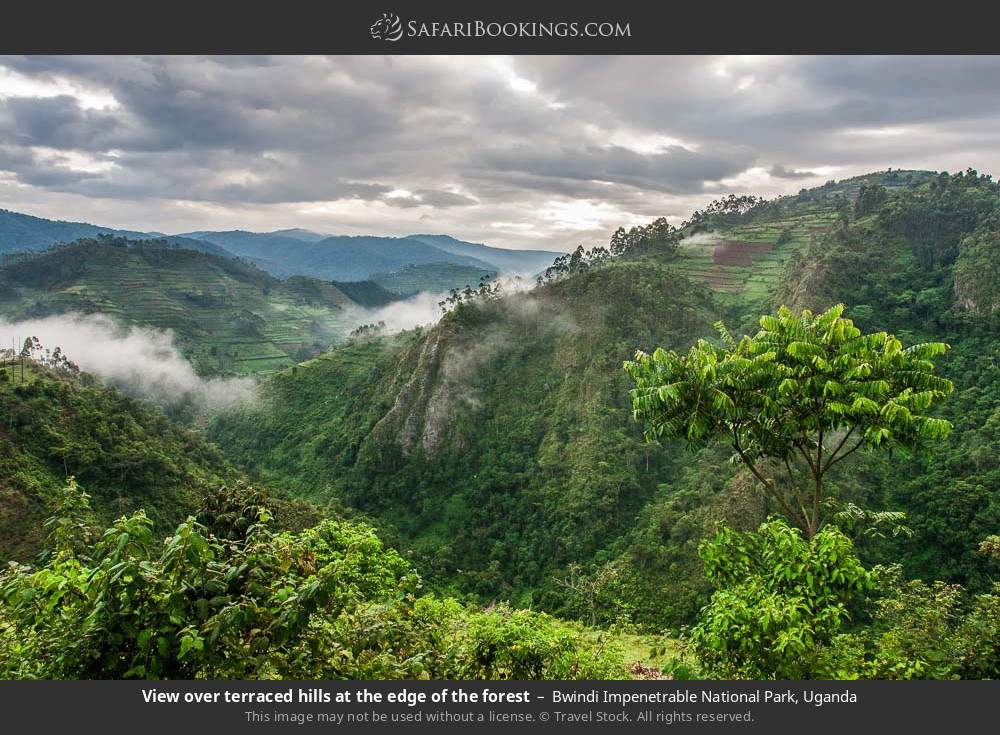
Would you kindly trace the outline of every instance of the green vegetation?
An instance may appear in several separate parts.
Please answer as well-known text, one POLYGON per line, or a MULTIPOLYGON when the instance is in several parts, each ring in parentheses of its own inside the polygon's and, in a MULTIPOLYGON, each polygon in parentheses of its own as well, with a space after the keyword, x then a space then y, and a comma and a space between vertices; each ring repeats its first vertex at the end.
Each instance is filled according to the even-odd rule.
POLYGON ((618 678, 624 676, 622 653, 611 641, 597 641, 543 614, 500 606, 482 612, 450 600, 419 595, 420 579, 396 552, 386 549, 368 526, 328 520, 298 533, 273 531, 265 496, 248 488, 223 493, 197 516, 189 516, 161 545, 152 532, 152 522, 143 511, 119 519, 91 546, 82 543, 87 537, 88 498, 72 482, 60 494, 48 556, 40 567, 14 566, 0 576, 0 678, 379 678, 523 679, 528 678, 618 678))
POLYGON ((120 392, 97 385, 91 377, 29 361, 25 365, 0 371, 0 559, 29 560, 40 548, 43 540, 42 521, 49 514, 50 496, 72 476, 92 490, 95 516, 106 522, 124 512, 145 508, 148 518, 162 531, 191 513, 205 493, 236 477, 235 470, 195 432, 175 427, 165 415, 120 392))
POLYGON ((863 335, 851 320, 842 318, 843 305, 837 305, 816 317, 808 309, 797 315, 786 308, 760 319, 761 330, 737 343, 721 323, 716 325, 725 346, 719 348, 702 339, 683 356, 660 349, 650 355, 640 351, 624 368, 637 384, 631 392, 635 418, 648 424, 647 439, 682 438, 700 445, 722 438, 792 521, 800 526, 810 538, 818 533, 822 520, 824 477, 837 464, 861 448, 898 447, 909 450, 925 448, 949 435, 952 424, 924 413, 952 391, 952 383, 934 375, 931 358, 946 351, 946 344, 926 343, 904 348, 897 338, 884 332, 863 335), (768 462, 785 470, 780 482, 768 476, 768 462))
POLYGON ((362 319, 351 312, 356 302, 367 306, 384 304, 393 297, 375 284, 336 284, 300 277, 281 281, 239 260, 166 246, 156 241, 135 241, 101 236, 12 261, 0 268, 0 314, 17 320, 73 312, 109 314, 131 324, 173 330, 184 353, 202 374, 249 374, 276 370, 323 350, 334 341, 344 337, 362 319))
POLYGON ((730 678, 827 679, 996 679, 1000 674, 1000 583, 994 584, 989 594, 971 595, 959 585, 905 579, 899 564, 866 569, 857 557, 852 541, 834 525, 827 525, 809 541, 782 520, 770 520, 755 532, 739 533, 722 526, 714 539, 705 541, 699 550, 707 573, 717 590, 701 613, 688 641, 696 660, 695 669, 700 676, 730 678))
POLYGON ((826 526, 808 541, 783 521, 775 520, 764 523, 756 533, 741 534, 723 526, 713 540, 704 542, 698 552, 705 563, 705 573, 717 589, 692 632, 691 639, 705 674, 714 678, 769 679, 843 678, 843 672, 826 669, 826 649, 849 617, 847 606, 853 598, 872 589, 871 576, 854 555, 852 542, 834 526, 826 526))
POLYGON ((453 289, 459 289, 470 284, 475 284, 484 278, 491 279, 496 277, 497 270, 484 270, 476 267, 446 263, 433 263, 435 264, 409 265, 393 272, 372 274, 371 279, 390 291, 402 297, 412 296, 419 292, 444 293, 453 289))
POLYGON ((606 246, 576 249, 555 261, 530 292, 511 293, 488 283, 452 295, 437 326, 391 335, 378 323, 362 325, 346 344, 275 373, 262 382, 260 401, 217 416, 204 431, 223 454, 168 423, 144 437, 148 451, 186 457, 177 472, 136 473, 144 485, 114 484, 123 418, 76 420, 112 398, 56 365, 32 365, 26 386, 7 381, 0 397, 38 413, 30 433, 2 433, 11 460, 0 472, 0 487, 11 497, 28 496, 7 478, 34 466, 33 537, 19 543, 19 561, 38 550, 47 528, 50 551, 35 565, 6 572, 0 614, 0 658, 16 676, 563 677, 632 676, 999 678, 1000 638, 1000 345, 995 267, 1000 228, 1000 185, 972 170, 956 175, 888 170, 770 201, 734 195, 708 206, 678 229, 661 220, 614 234, 606 246), (241 472, 277 493, 303 499, 290 520, 269 521, 268 503, 240 483, 241 472), (188 436, 206 457, 200 461, 157 441, 188 436), (83 444, 107 436, 93 455, 50 453, 53 446, 83 444), (116 522, 107 509, 114 492, 137 498, 116 522), (60 614, 38 615, 33 601, 42 599, 60 614), (77 437, 50 442, 54 426, 77 437), (85 503, 68 474, 95 496, 85 503))
MULTIPOLYGON (((300 496, 341 502, 364 513, 409 552, 433 586, 492 599, 499 597, 606 624, 625 619, 655 631, 690 624, 711 595, 696 549, 720 519, 743 531, 755 530, 781 504, 763 493, 748 467, 728 463, 732 442, 707 441, 689 453, 676 438, 658 449, 645 445, 631 419, 627 385, 615 372, 636 348, 685 351, 721 319, 752 335, 760 316, 784 303, 823 314, 835 303, 849 304, 837 324, 852 322, 865 333, 895 332, 899 340, 873 336, 870 351, 896 354, 897 344, 948 343, 935 375, 915 376, 909 393, 901 375, 874 396, 851 395, 843 419, 825 411, 827 453, 857 424, 839 456, 862 440, 872 445, 892 421, 906 440, 905 417, 915 415, 926 440, 955 426, 933 460, 917 452, 903 463, 863 447, 822 470, 819 513, 809 494, 803 526, 850 507, 904 512, 912 536, 856 537, 859 556, 870 563, 902 561, 907 574, 988 590, 992 563, 975 552, 980 541, 1000 527, 1000 505, 991 489, 1000 485, 994 414, 1000 397, 991 317, 965 310, 950 287, 953 266, 916 257, 900 222, 901 200, 933 198, 942 187, 970 193, 944 197, 973 214, 956 218, 973 228, 988 227, 979 192, 995 186, 981 176, 940 177, 922 172, 881 172, 769 202, 734 197, 697 214, 677 235, 667 230, 648 247, 606 247, 568 255, 531 294, 477 300, 455 308, 432 330, 374 339, 337 349, 267 382, 261 408, 220 417, 209 433, 244 468, 300 496), (856 216, 854 205, 862 186, 885 189, 878 212, 856 216), (704 251, 718 273, 735 275, 724 284, 695 272, 704 251), (863 397, 875 402, 880 414, 866 419, 863 397), (955 395, 941 402, 949 381, 955 384, 955 395)), ((758 457, 766 478, 787 474, 779 454, 758 457)), ((883 358, 920 364, 938 347, 883 358)), ((783 362, 801 373, 807 360, 784 351, 783 362)), ((641 240, 639 230, 616 234, 615 244, 641 240)), ((787 405, 778 382, 769 398, 787 405)), ((799 465, 816 484, 797 448, 799 465)))
POLYGON ((648 451, 638 430, 628 424, 627 385, 618 368, 622 351, 632 344, 682 343, 711 324, 710 302, 666 264, 648 265, 623 260, 546 284, 529 295, 460 303, 433 330, 355 343, 311 360, 263 385, 261 406, 221 416, 209 435, 269 484, 323 502, 333 498, 365 513, 412 552, 419 569, 437 584, 521 603, 540 601, 559 612, 559 583, 570 563, 589 563, 626 532, 637 511, 657 492, 655 469, 677 467, 685 458, 648 451), (659 298, 664 282, 673 285, 670 301, 659 298))

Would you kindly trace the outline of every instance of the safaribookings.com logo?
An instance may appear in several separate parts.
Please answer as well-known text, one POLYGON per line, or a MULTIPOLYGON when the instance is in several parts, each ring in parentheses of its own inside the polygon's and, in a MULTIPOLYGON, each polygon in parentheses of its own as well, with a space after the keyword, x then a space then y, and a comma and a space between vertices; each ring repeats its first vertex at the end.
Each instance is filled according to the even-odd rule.
POLYGON ((370 27, 371 36, 374 40, 393 41, 399 40, 403 34, 403 30, 401 21, 398 15, 390 13, 383 13, 382 17, 370 27))
POLYGON ((384 13, 370 28, 371 37, 375 40, 394 42, 405 36, 409 38, 531 38, 631 38, 630 23, 623 21, 539 21, 517 22, 490 22, 479 20, 467 21, 429 22, 410 20, 404 25, 399 16, 393 13, 384 13))

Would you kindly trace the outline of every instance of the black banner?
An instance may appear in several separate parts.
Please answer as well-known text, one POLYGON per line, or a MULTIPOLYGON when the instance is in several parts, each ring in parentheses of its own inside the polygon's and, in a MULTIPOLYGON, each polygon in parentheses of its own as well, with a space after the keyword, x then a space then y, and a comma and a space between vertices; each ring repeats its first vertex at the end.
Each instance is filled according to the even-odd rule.
POLYGON ((295 54, 512 54, 869 53, 1000 53, 1000 36, 993 21, 994 7, 981 3, 964 10, 954 3, 934 13, 888 3, 840 3, 826 7, 802 4, 609 2, 604 4, 515 2, 493 3, 420 2, 334 3, 294 1, 277 4, 220 2, 191 4, 90 3, 60 6, 57 12, 45 4, 9 3, 0 22, 0 53, 186 53, 295 54))
POLYGON ((678 731, 827 732, 872 731, 875 727, 910 732, 966 731, 976 722, 991 722, 1000 684, 993 682, 696 682, 665 681, 623 682, 223 682, 87 682, 0 682, 0 707, 7 732, 68 732, 85 724, 103 733, 254 732, 345 728, 349 731, 468 731, 472 729, 540 731, 678 731))

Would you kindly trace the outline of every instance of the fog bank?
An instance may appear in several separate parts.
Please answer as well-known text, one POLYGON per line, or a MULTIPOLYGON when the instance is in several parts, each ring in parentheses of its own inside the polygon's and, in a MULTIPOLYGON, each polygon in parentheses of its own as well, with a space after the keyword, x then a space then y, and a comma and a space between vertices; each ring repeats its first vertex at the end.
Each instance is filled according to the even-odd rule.
POLYGON ((220 410, 252 399, 255 393, 255 381, 249 378, 201 378, 176 346, 173 331, 122 325, 105 314, 71 314, 14 322, 0 319, 0 345, 8 347, 15 341, 19 352, 26 338, 36 337, 44 348, 51 351, 59 346, 67 358, 78 365, 82 371, 90 373, 113 385, 163 405, 173 405, 189 401, 206 410, 220 410))

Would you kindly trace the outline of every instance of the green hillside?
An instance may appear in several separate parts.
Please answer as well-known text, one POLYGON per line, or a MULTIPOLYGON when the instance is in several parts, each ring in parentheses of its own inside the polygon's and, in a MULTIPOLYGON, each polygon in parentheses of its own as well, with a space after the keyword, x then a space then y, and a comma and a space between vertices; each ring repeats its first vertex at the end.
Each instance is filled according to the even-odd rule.
POLYGON ((207 678, 372 679, 626 678, 635 655, 604 633, 503 604, 484 610, 424 593, 415 568, 362 523, 324 518, 313 505, 274 497, 245 484, 221 455, 194 432, 178 428, 162 415, 52 358, 20 360, 0 352, 0 676, 5 679, 207 678))
POLYGON ((708 294, 679 276, 670 264, 622 262, 583 275, 553 282, 529 296, 456 309, 433 330, 355 344, 331 351, 267 383, 261 411, 227 416, 216 424, 211 436, 269 482, 311 498, 335 497, 376 517, 410 544, 422 569, 465 590, 526 600, 550 586, 552 576, 570 563, 593 559, 625 532, 637 512, 656 492, 657 474, 680 461, 682 454, 658 453, 644 445, 640 429, 629 422, 625 379, 619 364, 635 345, 684 344, 710 328, 713 311, 708 294))
POLYGON ((29 361, 23 367, 0 369, 0 559, 28 561, 37 553, 47 533, 41 522, 51 514, 53 494, 73 475, 91 496, 96 517, 106 522, 142 506, 161 532, 180 521, 198 505, 205 493, 239 477, 222 456, 194 432, 177 428, 162 414, 117 391, 101 387, 89 378, 29 361))
POLYGON ((434 293, 446 293, 453 289, 460 289, 478 284, 484 277, 488 280, 498 275, 496 270, 485 270, 477 267, 447 263, 435 263, 420 265, 409 265, 392 272, 372 274, 371 279, 388 290, 401 296, 410 296, 423 291, 434 293))
MULTIPOLYGON (((451 296, 437 326, 390 335, 374 330, 264 378, 258 402, 218 415, 200 435, 179 429, 162 415, 55 364, 0 369, 0 551, 24 560, 48 535, 39 521, 58 503, 52 554, 37 573, 24 566, 7 571, 0 609, 0 676, 603 678, 622 676, 749 678, 994 678, 1000 674, 1000 461, 1000 185, 971 170, 957 175, 887 170, 769 201, 732 195, 697 212, 678 230, 662 220, 613 234, 607 246, 561 255, 529 292, 508 292, 494 283, 451 296), (91 495, 102 526, 121 510, 148 510, 116 521, 93 550, 74 538, 72 474, 91 495), (826 475, 802 515, 824 520, 800 529, 773 477, 821 467, 826 475), (824 447, 843 447, 858 425, 831 424, 832 437, 803 423, 811 411, 864 416, 875 430, 834 465, 824 447), (257 491, 233 483, 243 474, 285 498, 277 529, 257 491), (622 366, 647 351, 649 393, 622 366), (60 610, 58 617, 35 613, 39 593, 60 610), (316 508, 370 522, 320 521, 316 508), (880 408, 889 381, 910 386, 880 408), (161 544, 159 535, 186 513, 196 513, 161 544), (764 434, 749 461, 739 440, 764 434), (175 619, 164 622, 161 610, 183 596, 175 619), (753 408, 737 429, 738 400, 753 408), (120 563, 136 571, 119 585, 120 563), (263 629, 277 633, 248 648, 263 629)), ((279 282, 247 264, 183 250, 97 241, 19 260, 1 270, 23 311, 78 297, 70 286, 46 290, 39 283, 85 283, 88 299, 107 272, 120 282, 147 269, 165 283, 184 258, 225 288, 140 282, 136 291, 104 284, 100 304, 133 311, 152 308, 134 293, 172 299, 169 313, 207 319, 217 301, 259 304, 251 314, 347 299, 383 299, 383 285, 343 286, 303 278, 279 282)))
POLYGON ((927 171, 897 171, 871 174, 828 184, 812 190, 803 190, 799 195, 776 199, 743 223, 718 216, 688 228, 690 237, 681 243, 679 270, 693 280, 705 283, 714 293, 716 301, 723 307, 735 307, 736 311, 749 313, 771 306, 776 288, 780 288, 789 263, 816 242, 835 229, 844 213, 851 209, 862 186, 880 186, 888 192, 899 191, 933 178, 927 171))
POLYGON ((345 290, 355 295, 362 306, 381 306, 393 297, 375 284, 335 284, 302 277, 282 281, 242 261, 162 245, 155 241, 129 241, 116 237, 81 241, 36 255, 11 258, 0 269, 0 315, 17 320, 70 312, 105 313, 132 324, 173 330, 183 351, 201 373, 250 374, 280 369, 321 350, 347 334, 365 318, 354 313, 358 304, 345 290))
POLYGON ((909 344, 933 338, 954 345, 942 368, 958 387, 941 411, 955 423, 955 433, 936 461, 916 457, 904 462, 860 454, 839 468, 831 480, 841 503, 906 511, 914 539, 865 540, 860 546, 869 561, 902 559, 907 573, 986 588, 992 563, 976 551, 978 542, 1000 528, 1000 502, 995 423, 1000 407, 996 321, 984 304, 998 303, 988 280, 955 281, 970 257, 997 259, 997 249, 985 246, 999 210, 996 184, 975 174, 942 178, 925 172, 876 173, 769 202, 733 200, 695 214, 675 247, 636 248, 617 257, 577 255, 531 294, 464 302, 434 329, 342 347, 268 381, 262 407, 218 419, 210 433, 233 459, 271 482, 308 498, 335 498, 370 514, 410 549, 436 584, 493 599, 500 596, 583 617, 596 605, 607 623, 622 615, 651 626, 689 624, 710 590, 694 551, 719 519, 751 530, 771 511, 745 472, 727 462, 732 450, 712 446, 693 453, 671 443, 661 449, 645 444, 631 416, 621 363, 637 348, 685 348, 697 339, 713 337, 712 321, 722 317, 738 333, 753 328, 759 316, 783 303, 820 308, 841 301, 865 329, 891 328, 909 344), (955 299, 956 290, 980 307, 972 312, 955 299))

